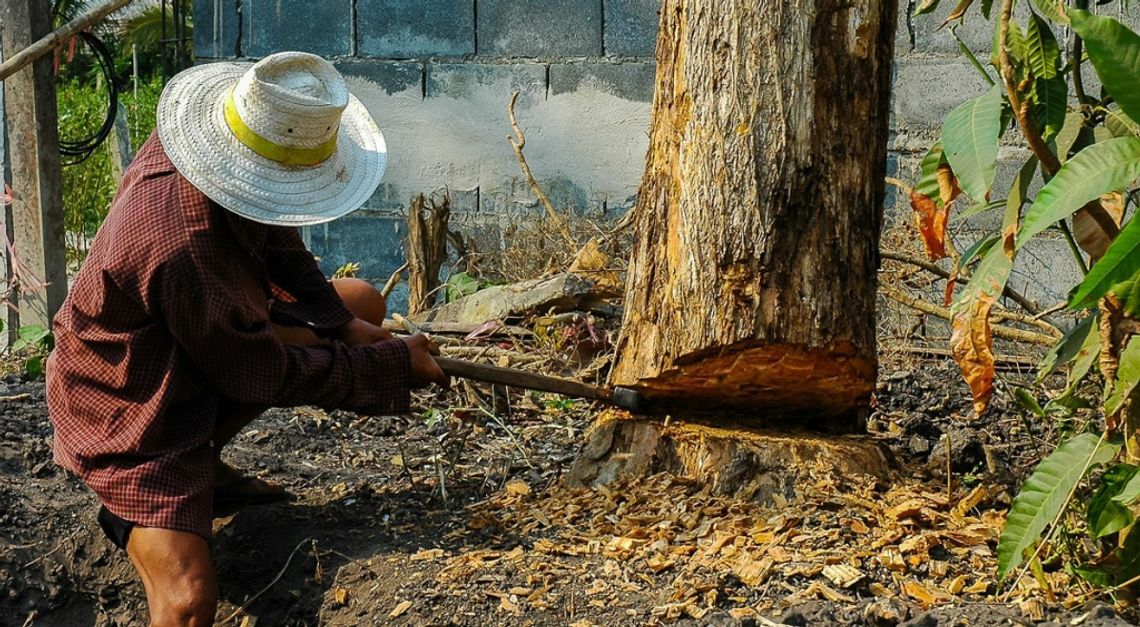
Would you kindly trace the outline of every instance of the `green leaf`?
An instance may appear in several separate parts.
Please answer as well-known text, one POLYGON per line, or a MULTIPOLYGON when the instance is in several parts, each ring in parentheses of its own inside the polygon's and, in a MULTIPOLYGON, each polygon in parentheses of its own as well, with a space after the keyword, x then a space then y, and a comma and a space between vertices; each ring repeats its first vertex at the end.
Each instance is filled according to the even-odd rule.
POLYGON ((993 0, 982 0, 981 6, 980 8, 984 18, 988 21, 990 19, 992 10, 993 0))
POLYGON ((942 142, 945 154, 964 191, 976 202, 985 200, 994 178, 999 136, 1001 131, 1002 89, 996 85, 985 94, 959 105, 947 115, 942 128, 942 142))
POLYGON ((1075 152, 1073 149, 1076 144, 1081 133, 1085 128, 1084 121, 1084 117, 1080 111, 1073 111, 1066 114, 1062 127, 1055 138, 1056 149, 1058 157, 1062 163, 1068 160, 1071 154, 1083 149, 1087 144, 1083 144, 1077 147, 1075 152))
POLYGON ((1119 531, 1132 522, 1133 518, 1128 508, 1114 499, 1136 475, 1138 467, 1122 463, 1114 466, 1106 471, 1101 477, 1100 484, 1088 502, 1087 518, 1088 530, 1094 539, 1119 531))
POLYGON ((1140 138, 1116 138, 1107 141, 1094 144, 1080 151, 1067 162, 1037 195, 1035 201, 1024 216, 1017 240, 1019 248, 1035 235, 1059 220, 1066 218, 1088 202, 1107 192, 1123 188, 1140 175, 1140 138))
POLYGON ((977 257, 984 257, 993 245, 1000 242, 1000 236, 995 235, 977 240, 962 252, 958 262, 960 266, 965 266, 971 263, 977 257))
POLYGON ((1063 365, 1076 358, 1081 348, 1085 343, 1089 333, 1092 329, 1097 316, 1088 316, 1082 320, 1071 329, 1048 351, 1039 364, 1036 381, 1040 382, 1063 365))
POLYGON ((1061 0, 1033 0, 1033 5, 1037 10, 1045 15, 1054 22, 1066 25, 1069 23, 1069 19, 1064 16, 1060 10, 1061 0))
POLYGON ((1140 496, 1140 472, 1136 476, 1130 477, 1128 481, 1117 490, 1115 494, 1111 496, 1112 500, 1124 506, 1131 506, 1140 496))
POLYGON ((1036 78, 1041 79, 1050 79, 1057 76, 1061 57, 1058 43, 1047 22, 1037 14, 1032 14, 1026 28, 1025 41, 1026 62, 1036 78))
POLYGON ((1120 355, 1116 379, 1104 403, 1104 411, 1106 416, 1115 414, 1140 382, 1140 338, 1133 335, 1120 355))
POLYGON ((1068 13, 1074 30, 1082 37, 1089 57, 1106 91, 1111 94, 1125 114, 1135 120, 1140 120, 1140 36, 1116 20, 1109 17, 1097 15, 1078 9, 1070 9, 1068 13))
POLYGON ((1066 395, 1073 393, 1084 378, 1091 370, 1093 365, 1098 361, 1100 353, 1100 335, 1097 331, 1099 323, 1099 313, 1091 316, 1091 324, 1093 331, 1087 335, 1076 356, 1067 378, 1067 384, 1066 395))
POLYGON ((1077 574, 1094 585, 1106 588, 1122 585, 1140 575, 1140 528, 1133 527, 1128 532, 1121 545, 1113 552, 1115 558, 1112 566, 1104 565, 1086 566, 1074 568, 1077 574))
POLYGON ((984 294, 998 299, 1008 280, 1012 266, 1012 261, 1006 254, 1000 243, 1000 238, 995 238, 994 243, 986 250, 981 262, 973 272, 965 289, 958 294, 952 305, 952 314, 955 315, 975 299, 984 294))
POLYGON ((1118 110, 1112 109, 1105 114, 1105 127, 1111 132, 1114 137, 1127 137, 1129 136, 1140 137, 1140 125, 1122 112, 1118 110))
POLYGON ((1031 97, 1034 104, 1032 111, 1033 116, 1038 126, 1041 130, 1043 139, 1048 141, 1057 135, 1065 124, 1067 111, 1068 97, 1068 89, 1067 84, 1062 76, 1055 76, 1048 79, 1038 78, 1034 80, 1032 90, 1031 97))
POLYGON ((1118 235, 1110 244, 1103 256, 1091 269, 1069 299, 1069 308, 1074 309, 1081 309, 1094 306, 1114 285, 1132 277, 1140 270, 1140 220, 1133 218, 1128 221, 1118 235))
POLYGON ((1025 481, 1013 502, 998 544, 998 574, 999 580, 1022 562, 1024 552, 1038 540, 1046 526, 1052 522, 1066 504, 1069 494, 1089 469, 1112 459, 1120 448, 1119 444, 1102 441, 1097 435, 1085 433, 1066 440, 1037 466, 1032 475, 1025 481))
POLYGON ((936 142, 928 151, 922 160, 920 168, 921 176, 915 186, 914 191, 931 199, 940 207, 943 205, 937 179, 937 170, 939 165, 945 161, 941 142, 936 142))
POLYGON ((1045 417, 1046 413, 1039 403, 1026 388, 1020 387, 1014 387, 1014 393, 1015 399, 1022 408, 1039 417, 1045 417))
POLYGON ((482 282, 477 278, 465 272, 461 272, 450 275, 445 284, 445 302, 452 302, 466 296, 473 294, 483 287, 482 282))
POLYGON ((1000 207, 1004 207, 1007 203, 1007 199, 997 199, 995 200, 983 201, 975 203, 966 209, 953 215, 950 219, 950 223, 955 223, 994 209, 1000 207))

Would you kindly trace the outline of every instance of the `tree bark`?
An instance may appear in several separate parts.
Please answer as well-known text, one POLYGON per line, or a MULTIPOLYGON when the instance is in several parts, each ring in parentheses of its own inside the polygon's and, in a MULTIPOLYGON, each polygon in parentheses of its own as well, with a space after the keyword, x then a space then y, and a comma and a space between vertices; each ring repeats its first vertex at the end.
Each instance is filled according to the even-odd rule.
POLYGON ((428 202, 422 193, 412 199, 407 220, 408 233, 405 248, 408 270, 408 317, 431 309, 436 301, 436 294, 440 287, 439 274, 447 255, 447 238, 450 210, 450 198, 446 194, 438 204, 432 197, 426 220, 423 213, 428 202))
POLYGON ((677 405, 732 410, 735 416, 783 418, 783 424, 857 416, 867 409, 875 378, 875 295, 884 184, 892 47, 897 3, 892 0, 790 0, 783 2, 664 0, 657 46, 657 77, 646 171, 636 203, 636 238, 628 275, 622 335, 612 381, 677 405))

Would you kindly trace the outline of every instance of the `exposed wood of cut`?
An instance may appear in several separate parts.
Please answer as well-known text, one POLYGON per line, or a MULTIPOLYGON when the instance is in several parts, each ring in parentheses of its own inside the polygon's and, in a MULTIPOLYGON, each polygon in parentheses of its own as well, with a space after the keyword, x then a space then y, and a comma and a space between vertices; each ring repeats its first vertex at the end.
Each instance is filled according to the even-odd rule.
POLYGON ((790 0, 786 2, 697 2, 664 0, 657 46, 657 82, 646 171, 638 196, 635 245, 628 274, 623 330, 612 382, 680 403, 732 408, 751 414, 831 417, 856 415, 867 407, 875 377, 875 288, 884 183, 892 45, 897 3, 892 0, 790 0))
POLYGON ((641 475, 664 472, 706 480, 716 494, 734 495, 766 502, 778 501, 780 497, 793 498, 795 485, 815 469, 827 469, 844 475, 861 474, 885 477, 890 465, 881 448, 872 441, 863 438, 736 428, 728 429, 688 422, 670 424, 630 418, 625 412, 614 411, 603 415, 587 437, 587 441, 568 474, 569 483, 589 485, 606 484, 623 474, 641 475))

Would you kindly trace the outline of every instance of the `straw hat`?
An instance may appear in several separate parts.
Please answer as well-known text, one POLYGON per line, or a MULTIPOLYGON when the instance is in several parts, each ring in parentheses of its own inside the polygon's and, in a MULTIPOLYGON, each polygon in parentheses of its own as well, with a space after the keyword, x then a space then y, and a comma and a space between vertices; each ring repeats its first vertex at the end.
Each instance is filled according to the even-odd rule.
POLYGON ((185 70, 172 79, 161 94, 157 110, 157 131, 166 152, 178 171, 214 202, 241 216, 266 224, 297 226, 325 223, 359 208, 377 188, 388 160, 384 138, 364 106, 350 94, 342 77, 329 62, 317 56, 298 52, 281 52, 255 63, 210 63, 185 70))

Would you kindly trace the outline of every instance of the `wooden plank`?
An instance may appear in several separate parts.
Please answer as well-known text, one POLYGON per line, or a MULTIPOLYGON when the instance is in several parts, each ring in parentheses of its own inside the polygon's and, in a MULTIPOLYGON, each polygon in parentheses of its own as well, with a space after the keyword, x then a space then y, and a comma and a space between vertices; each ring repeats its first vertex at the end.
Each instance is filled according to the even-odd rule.
MULTIPOLYGON (((64 300, 67 288, 64 229, 57 114, 52 61, 51 56, 45 56, 4 80, 6 116, 13 187, 12 228, 15 256, 14 263, 21 286, 18 302, 20 325, 47 325, 64 300)), ((0 36, 5 58, 9 60, 51 30, 50 3, 40 0, 6 0, 3 6, 3 28, 0 36)))

